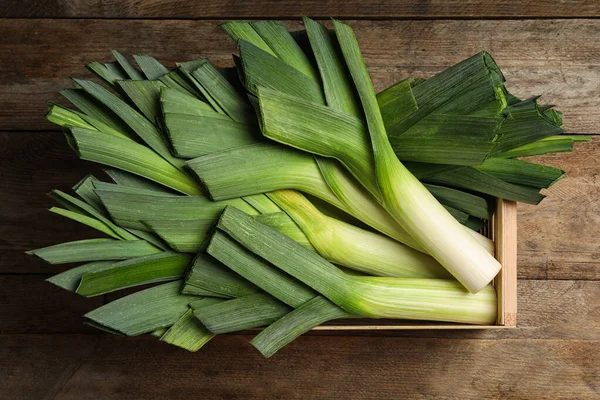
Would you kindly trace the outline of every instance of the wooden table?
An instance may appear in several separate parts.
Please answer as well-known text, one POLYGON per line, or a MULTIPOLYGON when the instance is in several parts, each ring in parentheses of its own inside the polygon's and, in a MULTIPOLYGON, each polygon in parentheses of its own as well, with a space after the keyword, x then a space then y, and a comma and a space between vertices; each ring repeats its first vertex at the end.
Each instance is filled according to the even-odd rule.
POLYGON ((407 75, 426 77, 480 50, 490 50, 507 76, 509 89, 522 96, 544 94, 544 100, 564 111, 566 129, 575 135, 600 133, 600 4, 596 0, 531 2, 466 0, 291 1, 215 1, 107 0, 100 2, 77 0, 3 0, 0 4, 0 255, 0 399, 250 399, 442 398, 446 399, 523 398, 600 399, 600 145, 596 142, 578 145, 574 153, 539 157, 535 160, 567 170, 568 177, 554 186, 540 206, 519 205, 519 328, 515 330, 473 331, 421 331, 341 336, 321 332, 302 337, 270 360, 265 360, 247 343, 248 337, 237 335, 220 336, 195 355, 157 342, 151 338, 126 338, 104 335, 83 325, 81 315, 113 297, 85 300, 43 282, 48 276, 63 269, 23 255, 25 250, 83 237, 92 237, 95 233, 44 211, 53 203, 43 195, 53 188, 66 189, 89 172, 99 173, 99 167, 77 160, 56 128, 44 121, 45 102, 59 100, 56 91, 70 85, 69 76, 90 77, 81 65, 94 60, 108 60, 111 47, 125 53, 150 53, 171 67, 177 61, 208 55, 219 66, 228 65, 235 46, 217 29, 221 19, 282 18, 290 28, 299 28, 298 16, 305 14, 324 18, 331 15, 347 19, 354 28, 378 90, 407 75))

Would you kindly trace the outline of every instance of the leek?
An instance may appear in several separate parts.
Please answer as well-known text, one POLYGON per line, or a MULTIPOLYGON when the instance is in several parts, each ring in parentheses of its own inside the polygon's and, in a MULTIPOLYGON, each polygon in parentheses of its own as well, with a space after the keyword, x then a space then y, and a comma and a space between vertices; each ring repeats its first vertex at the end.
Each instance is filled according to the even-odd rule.
POLYGON ((335 31, 347 64, 356 86, 364 109, 373 148, 378 184, 383 196, 383 204, 393 217, 435 258, 472 293, 476 293, 485 288, 496 275, 501 267, 500 263, 495 259, 470 235, 451 216, 410 172, 402 164, 396 157, 390 145, 377 103, 371 82, 351 27, 334 20, 335 31))

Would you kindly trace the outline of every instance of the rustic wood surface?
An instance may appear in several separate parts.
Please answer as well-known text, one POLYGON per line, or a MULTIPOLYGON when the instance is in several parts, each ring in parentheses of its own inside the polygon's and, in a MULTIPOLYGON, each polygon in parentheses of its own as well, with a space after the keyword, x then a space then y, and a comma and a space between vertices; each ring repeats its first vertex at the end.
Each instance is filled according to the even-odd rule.
MULTIPOLYGON (((43 280, 66 267, 49 265, 23 254, 25 250, 78 238, 98 236, 92 231, 45 211, 53 204, 45 194, 54 188, 67 189, 89 172, 102 177, 101 167, 76 159, 60 132, 43 120, 47 100, 57 101, 56 91, 70 84, 68 76, 89 77, 82 65, 93 60, 108 61, 111 47, 126 53, 150 53, 171 67, 176 61, 207 55, 219 65, 227 65, 235 46, 217 29, 220 22, 229 18, 295 18, 304 14, 317 17, 335 16, 351 19, 378 90, 407 75, 427 77, 458 60, 485 49, 495 56, 516 95, 541 94, 565 112, 565 124, 570 133, 600 133, 600 4, 596 1, 515 2, 506 0, 450 1, 381 0, 376 2, 343 1, 158 1, 4 0, 0 4, 0 251, 0 399, 181 399, 185 398, 236 399, 357 399, 361 398, 454 399, 600 399, 600 244, 597 239, 600 220, 600 141, 578 144, 574 153, 535 157, 535 161, 562 168, 569 176, 548 190, 548 198, 538 206, 519 205, 518 288, 518 329, 493 331, 315 332, 298 340, 269 360, 264 360, 248 343, 248 335, 224 335, 194 355, 160 343, 151 338, 124 338, 101 334, 83 325, 81 315, 122 293, 85 299, 58 289, 43 280)), ((291 28, 302 28, 297 20, 284 21, 291 28)))

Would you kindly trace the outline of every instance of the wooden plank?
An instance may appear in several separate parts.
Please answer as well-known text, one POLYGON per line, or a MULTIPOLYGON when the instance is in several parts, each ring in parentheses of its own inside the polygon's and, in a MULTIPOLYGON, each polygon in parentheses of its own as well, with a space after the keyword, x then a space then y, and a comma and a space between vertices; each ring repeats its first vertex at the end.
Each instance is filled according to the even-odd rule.
MULTIPOLYGON (((314 331, 318 335, 368 335, 419 337, 469 338, 486 339, 490 338, 517 339, 529 338, 542 339, 577 339, 600 340, 600 281, 553 281, 519 280, 518 285, 518 292, 520 307, 519 312, 518 329, 469 330, 453 331, 397 331, 375 332, 340 331, 332 332, 314 331)), ((44 281, 48 276, 32 275, 0 275, 0 291, 4 297, 0 311, 0 332, 13 333, 93 332, 83 325, 82 314, 102 304, 102 297, 86 299, 60 289, 44 281)), ((149 286, 133 288, 109 294, 105 297, 110 301, 149 286)), ((381 321, 371 321, 377 324, 397 324, 404 321, 381 321)), ((350 324, 365 324, 366 320, 352 320, 350 324)))
POLYGON ((102 296, 86 299, 57 287, 44 280, 51 275, 0 275, 0 328, 0 333, 65 333, 96 332, 95 330, 83 324, 83 315, 87 312, 102 305, 104 301, 102 296))
MULTIPOLYGON (((3 178, 0 182, 0 195, 3 199, 3 204, 0 208, 0 234, 3 239, 0 243, 0 273, 56 272, 64 268, 51 266, 23 254, 24 250, 82 238, 100 236, 93 231, 61 217, 50 214, 45 209, 53 204, 44 194, 54 188, 66 190, 89 172, 102 176, 97 165, 77 160, 60 135, 49 133, 42 134, 32 133, 0 132, 0 168, 3 172, 3 178)), ((600 245, 597 240, 597 228, 600 223, 600 182, 595 178, 600 172, 600 165, 590 161, 600 158, 600 141, 591 143, 577 143, 575 152, 536 157, 534 161, 559 167, 567 171, 567 177, 550 188, 547 199, 537 206, 518 204, 518 228, 519 232, 518 253, 518 277, 534 279, 600 279, 600 245)))
POLYGON ((496 214, 494 220, 494 227, 495 253, 498 260, 501 264, 502 268, 495 280, 495 285, 498 296, 498 315, 497 324, 508 327, 514 327, 517 323, 517 250, 518 246, 517 233, 517 206, 516 202, 497 199, 496 214))
POLYGON ((600 223, 600 202, 599 165, 596 161, 600 155, 600 141, 595 139, 592 143, 576 144, 577 150, 571 153, 560 153, 531 158, 535 162, 539 162, 557 167, 566 171, 567 177, 558 182, 547 191, 548 197, 537 206, 519 204, 518 226, 519 236, 518 259, 518 276, 536 279, 563 279, 568 276, 572 279, 600 279, 600 244, 598 240, 598 227, 600 223))
POLYGON ((0 399, 51 399, 53 394, 60 391, 62 387, 81 366, 92 353, 100 337, 95 335, 0 335, 0 379, 2 383, 2 390, 0 390, 0 399))
POLYGON ((97 165, 79 160, 59 132, 33 134, 1 132, 0 137, 0 168, 2 175, 0 182, 0 195, 2 202, 0 209, 0 258, 0 272, 23 273, 33 272, 50 273, 64 270, 62 266, 51 266, 33 257, 24 255, 24 251, 72 240, 103 236, 94 230, 60 216, 49 213, 46 209, 56 204, 45 194, 54 189, 69 190, 74 184, 90 172, 103 177, 97 165))
POLYGON ((33 0, 8 0, 0 12, 0 17, 51 18, 189 18, 199 19, 210 18, 297 18, 303 15, 326 17, 361 18, 478 18, 513 17, 519 18, 532 17, 596 17, 600 12, 597 2, 592 0, 580 1, 550 0, 542 4, 531 2, 515 2, 507 0, 496 0, 492 1, 442 0, 423 1, 415 0, 383 0, 364 2, 353 0, 348 1, 336 0, 331 1, 305 0, 301 2, 290 0, 282 0, 275 2, 264 0, 248 2, 243 1, 221 2, 210 0, 200 2, 188 0, 184 1, 148 0, 143 1, 109 0, 94 2, 79 0, 56 0, 40 2, 33 0))
MULTIPOLYGON (((597 132, 600 121, 600 101, 597 95, 600 76, 600 41, 587 39, 600 35, 600 20, 583 19, 579 20, 485 20, 387 21, 349 21, 355 30, 377 89, 381 89, 409 75, 428 77, 457 62, 482 50, 490 50, 506 74, 509 88, 522 97, 543 94, 545 101, 558 105, 565 113, 565 127, 573 133, 597 132)), ((119 49, 124 53, 150 53, 171 67, 177 61, 205 56, 210 58, 218 65, 230 65, 235 46, 217 27, 221 21, 127 20, 18 20, 3 20, 0 30, 0 130, 46 130, 51 126, 43 120, 46 100, 58 100, 57 90, 70 85, 69 76, 89 76, 82 65, 94 60, 109 61, 109 48, 119 49)), ((287 25, 293 29, 302 28, 298 21, 287 21, 287 25)))
POLYGON ((202 398, 219 399, 243 398, 248 399, 375 399, 403 397, 414 399, 438 398, 462 400, 488 398, 519 399, 597 399, 600 392, 600 365, 597 361, 600 341, 536 340, 488 340, 328 337, 303 337, 267 361, 247 343, 248 337, 230 335, 217 338, 195 354, 165 345, 152 338, 134 338, 102 337, 97 343, 91 336, 58 335, 48 336, 30 335, 26 336, 0 335, 0 374, 5 375, 0 398, 106 399, 139 398, 148 399, 183 399, 200 393, 202 398))

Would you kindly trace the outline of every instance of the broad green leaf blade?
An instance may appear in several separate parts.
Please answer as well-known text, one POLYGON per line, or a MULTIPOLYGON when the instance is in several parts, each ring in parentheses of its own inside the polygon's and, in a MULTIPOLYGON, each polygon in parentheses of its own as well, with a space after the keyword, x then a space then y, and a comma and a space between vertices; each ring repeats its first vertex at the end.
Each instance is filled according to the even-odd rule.
POLYGON ((381 196, 376 185, 375 171, 373 165, 372 152, 369 151, 369 139, 363 123, 359 120, 341 111, 266 88, 259 88, 258 93, 260 105, 261 124, 263 135, 271 139, 299 149, 323 156, 336 158, 356 177, 367 190, 377 198, 381 196))
POLYGON ((321 81, 315 69, 306 55, 292 36, 282 24, 276 21, 255 21, 249 23, 265 42, 277 57, 289 65, 300 71, 316 82, 321 81))
POLYGON ((148 193, 129 193, 103 189, 96 191, 115 222, 124 227, 143 230, 148 230, 142 221, 151 220, 155 221, 160 220, 164 221, 175 220, 216 220, 226 205, 232 205, 250 214, 258 214, 253 208, 240 198, 223 201, 214 202, 203 196, 173 196, 148 193))
MULTIPOLYGON (((122 228, 116 225, 101 212, 97 209, 83 201, 82 201, 59 190, 53 190, 50 196, 57 200, 61 201, 62 204, 69 204, 72 210, 88 216, 97 220, 117 235, 124 240, 136 240, 137 238, 122 228)), ((83 223, 83 221, 78 221, 83 223)), ((108 234, 112 236, 114 235, 108 234)))
POLYGON ((343 207, 324 181, 315 161, 311 155, 290 148, 268 143, 262 143, 242 147, 218 153, 208 155, 188 161, 188 166, 198 177, 207 189, 212 199, 217 200, 228 199, 267 192, 279 189, 297 189, 313 195, 341 208, 343 207))
POLYGON ((186 254, 167 252, 163 252, 155 254, 133 258, 119 262, 85 273, 82 277, 76 292, 83 296, 90 297, 144 284, 159 282, 169 280, 181 279, 190 264, 192 257, 186 254))
POLYGON ((474 168, 493 176, 506 182, 524 186, 539 188, 547 188, 549 187, 565 176, 565 171, 556 168, 548 166, 530 163, 522 160, 498 158, 491 158, 479 166, 474 168))
MULTIPOLYGON (((130 188, 140 188, 160 193, 173 195, 174 193, 168 188, 155 182, 125 171, 119 169, 107 168, 103 170, 117 185, 130 188)), ((104 182, 95 182, 95 187, 97 188, 102 185, 104 185, 104 182)))
POLYGON ((118 85, 143 115, 151 122, 155 124, 160 116, 160 97, 161 89, 166 86, 160 81, 146 80, 141 81, 129 80, 120 80, 118 85))
POLYGON ((592 136, 579 136, 558 135, 556 136, 552 136, 515 148, 496 154, 494 157, 508 158, 523 157, 539 155, 558 152, 567 152, 572 151, 574 142, 579 141, 588 142, 592 141, 592 136))
POLYGON ((382 117, 387 130, 391 131, 392 127, 413 113, 417 111, 418 107, 412 91, 415 81, 409 77, 409 79, 400 81, 376 95, 382 117))
POLYGON ((196 352, 212 339, 215 335, 203 326, 200 322, 194 315, 192 310, 190 309, 177 320, 174 325, 169 328, 160 339, 163 342, 168 343, 192 352, 196 352))
POLYGON ((116 239, 121 240, 123 239, 112 230, 112 229, 102 222, 95 218, 90 217, 81 213, 56 207, 51 207, 49 211, 88 226, 116 239))
POLYGON ((75 292, 81 280, 81 277, 88 272, 103 268, 113 263, 113 261, 98 261, 94 262, 88 263, 69 269, 45 280, 68 291, 75 292))
POLYGON ((232 298, 246 296, 260 291, 254 284, 233 272, 218 260, 205 253, 199 253, 194 260, 193 265, 185 279, 186 284, 192 285, 196 287, 207 289, 213 292, 218 297, 232 298))
POLYGON ((216 334, 220 334, 240 331, 269 325, 285 315, 292 310, 292 308, 266 293, 258 293, 230 300, 209 306, 198 308, 194 308, 194 316, 199 319, 208 330, 216 334))
POLYGON ((531 204, 538 204, 545 196, 539 193, 538 189, 508 183, 489 174, 478 170, 472 167, 468 167, 458 171, 443 173, 426 179, 427 181, 436 184, 465 189, 490 195, 496 197, 531 204))
POLYGON ((43 248, 28 251, 26 254, 36 256, 51 264, 61 264, 75 262, 82 262, 112 260, 121 260, 148 255, 160 252, 161 251, 145 241, 121 241, 110 239, 88 239, 63 243, 43 248))
POLYGON ((129 77, 130 79, 137 80, 143 80, 144 78, 140 72, 121 54, 115 50, 111 50, 111 52, 115 58, 118 63, 125 72, 129 77))
POLYGON ((483 163, 495 146, 494 142, 469 139, 442 137, 405 137, 405 134, 399 136, 390 138, 390 143, 397 157, 402 161, 407 161, 427 163, 434 163, 467 166, 479 165, 483 163))
POLYGON ((216 112, 213 107, 209 104, 181 91, 170 88, 163 88, 161 92, 160 100, 163 113, 175 113, 200 116, 207 116, 228 120, 230 119, 227 115, 216 112))
POLYGON ((85 114, 99 121, 117 131, 130 137, 135 134, 132 131, 130 134, 130 128, 114 113, 100 102, 86 92, 82 89, 66 89, 58 92, 85 114))
POLYGON ((148 80, 155 80, 169 73, 169 70, 157 60, 153 57, 146 55, 134 55, 133 56, 136 62, 148 80))
MULTIPOLYGON (((293 307, 297 307, 317 295, 312 289, 276 268, 274 268, 269 263, 245 248, 222 232, 217 230, 212 237, 206 251, 224 264, 238 274, 289 306, 293 307)), ((282 235, 287 239, 286 235, 282 235)))
POLYGON ((325 322, 336 319, 347 318, 351 316, 338 306, 322 296, 318 296, 290 312, 263 330, 250 342, 254 347, 260 351, 262 355, 268 358, 300 336, 315 327, 325 322))
POLYGON ((234 121, 241 123, 252 122, 254 118, 253 111, 243 95, 228 81, 218 71, 208 60, 203 63, 198 68, 191 72, 192 76, 197 80, 216 102, 223 111, 234 121))
POLYGON ((161 328, 172 326, 188 309, 188 304, 194 300, 194 296, 183 295, 179 293, 181 282, 175 281, 150 288, 119 299, 98 308, 86 314, 85 318, 96 324, 121 333, 128 336, 134 336, 154 331, 161 328))
POLYGON ((234 41, 239 42, 243 40, 253 44, 253 45, 274 56, 276 55, 269 46, 252 26, 249 22, 241 21, 232 21, 220 25, 221 29, 227 33, 234 41))
POLYGON ((483 198, 466 192, 455 189, 442 186, 426 184, 425 187, 444 205, 449 206, 473 216, 485 219, 489 219, 491 215, 487 201, 483 198))
POLYGON ((126 139, 122 139, 109 135, 81 128, 72 128, 70 132, 77 152, 82 159, 99 163, 124 170, 152 180, 182 193, 190 195, 196 195, 201 194, 201 190, 197 183, 178 169, 147 147, 126 139))
POLYGON ((105 210, 99 198, 96 194, 94 190, 95 188, 94 183, 100 181, 92 175, 88 175, 76 184, 73 187, 74 192, 88 204, 96 210, 101 213, 105 213, 105 210))
POLYGON ((207 235, 215 225, 216 219, 197 220, 146 220, 142 221, 150 230, 154 232, 174 250, 183 253, 197 253, 201 248, 203 242, 207 235))
POLYGON ((128 77, 116 72, 116 71, 109 67, 96 61, 93 62, 88 64, 87 63, 86 68, 110 85, 114 86, 119 80, 123 79, 127 79, 128 77))
POLYGON ((50 122, 56 125, 63 127, 80 127, 88 129, 96 130, 96 128, 92 125, 87 122, 80 116, 74 111, 56 104, 50 104, 49 107, 48 112, 45 117, 50 122))
POLYGON ((164 113, 164 120, 166 129, 176 155, 183 158, 193 158, 208 154, 256 143, 262 138, 256 127, 251 126, 230 120, 201 116, 172 113, 164 113))
POLYGON ((303 19, 312 50, 318 65, 327 104, 330 108, 342 111, 352 116, 362 118, 362 110, 359 105, 353 86, 335 38, 324 26, 304 16, 303 19))
POLYGON ((185 162, 172 156, 164 138, 161 132, 147 119, 141 114, 135 110, 122 100, 94 82, 85 80, 75 79, 75 82, 79 84, 84 90, 108 108, 123 120, 142 140, 167 161, 177 167, 181 168, 185 162))
POLYGON ((252 93, 256 94, 258 87, 265 87, 281 91, 308 100, 324 103, 325 100, 320 85, 306 75, 277 58, 271 55, 248 42, 241 40, 239 43, 240 53, 246 88, 252 93))

